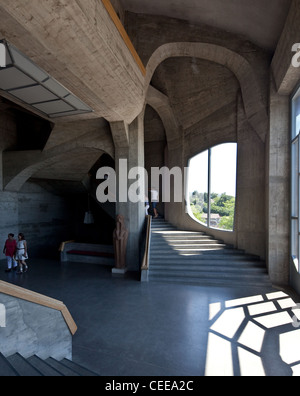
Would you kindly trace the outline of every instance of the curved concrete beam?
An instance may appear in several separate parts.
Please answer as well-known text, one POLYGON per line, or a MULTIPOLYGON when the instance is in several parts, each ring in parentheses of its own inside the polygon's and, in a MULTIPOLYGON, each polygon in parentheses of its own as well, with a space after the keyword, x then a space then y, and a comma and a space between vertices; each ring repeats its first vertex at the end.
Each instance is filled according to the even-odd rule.
POLYGON ((157 112, 161 119, 163 123, 166 132, 167 140, 168 145, 169 149, 177 148, 181 143, 181 139, 182 135, 178 124, 169 101, 168 97, 150 85, 148 89, 146 100, 149 105, 157 112))
POLYGON ((193 57, 203 59, 220 64, 226 67, 234 73, 240 84, 246 114, 249 122, 262 141, 264 142, 268 126, 268 118, 266 108, 263 101, 262 91, 254 71, 249 62, 243 57, 237 53, 222 46, 206 43, 177 42, 163 45, 156 50, 151 57, 147 65, 147 73, 145 85, 148 88, 156 68, 166 59, 174 57, 193 57))
POLYGON ((96 136, 93 134, 88 133, 80 139, 75 139, 45 151, 35 151, 3 152, 3 168, 4 190, 7 191, 18 192, 30 177, 31 177, 39 171, 60 161, 62 161, 73 151, 76 159, 76 153, 87 150, 98 151, 100 156, 101 152, 105 152, 114 158, 114 149, 112 143, 110 149, 108 149, 108 145, 105 151, 103 148, 103 143, 99 137, 96 141, 96 136))
POLYGON ((15 0, 15 1, 0 1, 0 20, 1 32, 5 34, 5 38, 25 54, 33 61, 92 108, 95 112, 85 116, 89 118, 96 118, 103 117, 110 122, 124 120, 129 124, 135 119, 142 110, 144 97, 144 76, 113 21, 101 0, 58 1, 54 0, 39 0, 38 5, 36 1, 15 0))

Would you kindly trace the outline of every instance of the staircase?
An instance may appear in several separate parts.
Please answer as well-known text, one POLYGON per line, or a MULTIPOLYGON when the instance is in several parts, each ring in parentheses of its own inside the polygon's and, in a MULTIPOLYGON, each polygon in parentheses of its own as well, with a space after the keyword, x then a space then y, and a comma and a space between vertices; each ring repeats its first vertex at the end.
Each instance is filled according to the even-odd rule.
POLYGON ((34 377, 45 376, 50 377, 69 376, 67 377, 76 376, 100 376, 75 363, 67 359, 64 359, 60 362, 52 358, 50 358, 43 360, 36 356, 26 359, 19 354, 16 354, 10 357, 6 358, 0 353, 0 377, 7 377, 17 376, 26 377, 34 377))
POLYGON ((149 281, 178 283, 200 285, 226 286, 231 287, 256 286, 272 286, 268 276, 265 263, 256 256, 246 254, 242 251, 234 249, 233 247, 225 244, 201 232, 180 231, 168 223, 163 220, 152 220, 152 228, 150 254, 149 277, 149 281))

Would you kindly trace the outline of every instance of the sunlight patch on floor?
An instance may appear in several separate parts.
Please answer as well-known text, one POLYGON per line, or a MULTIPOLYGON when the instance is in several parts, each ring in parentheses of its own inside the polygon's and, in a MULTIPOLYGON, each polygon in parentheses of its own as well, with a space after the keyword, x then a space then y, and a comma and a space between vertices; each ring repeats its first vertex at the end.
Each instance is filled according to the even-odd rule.
POLYGON ((216 302, 209 305, 209 319, 211 323, 208 339, 205 376, 267 376, 266 372, 270 367, 263 366, 268 363, 263 360, 263 350, 267 338, 273 345, 273 362, 267 362, 276 368, 280 365, 295 376, 300 376, 300 305, 295 303, 285 292, 275 292, 264 295, 259 295, 222 302, 216 302))

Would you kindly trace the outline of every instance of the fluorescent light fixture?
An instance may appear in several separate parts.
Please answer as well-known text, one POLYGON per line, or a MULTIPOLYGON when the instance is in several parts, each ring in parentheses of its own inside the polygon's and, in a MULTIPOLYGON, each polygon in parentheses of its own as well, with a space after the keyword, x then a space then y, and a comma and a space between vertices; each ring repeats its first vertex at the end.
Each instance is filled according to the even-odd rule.
POLYGON ((5 40, 0 40, 0 45, 3 52, 3 45, 6 52, 5 67, 0 67, 0 89, 15 97, 30 106, 52 118, 83 114, 93 112, 93 110, 43 70, 36 65, 16 48, 5 40))

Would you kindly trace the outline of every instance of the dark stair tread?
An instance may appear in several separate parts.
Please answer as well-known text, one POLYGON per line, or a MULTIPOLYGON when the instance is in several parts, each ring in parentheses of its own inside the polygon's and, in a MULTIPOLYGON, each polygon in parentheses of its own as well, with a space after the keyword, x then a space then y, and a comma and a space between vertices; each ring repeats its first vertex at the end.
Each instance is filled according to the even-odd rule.
POLYGON ((78 364, 67 359, 64 359, 60 362, 69 368, 77 372, 82 376, 99 376, 99 375, 84 367, 79 364, 78 364))
POLYGON ((54 376, 54 377, 58 376, 63 376, 63 374, 54 368, 52 367, 43 360, 37 356, 35 355, 27 359, 30 364, 37 369, 43 374, 43 376, 51 377, 54 376))
POLYGON ((59 362, 56 360, 52 358, 48 358, 45 362, 55 369, 59 371, 63 376, 73 377, 80 376, 80 374, 72 369, 68 367, 61 362, 59 362))
POLYGON ((20 355, 21 354, 16 353, 16 354, 9 357, 7 359, 9 362, 14 368, 18 373, 20 376, 29 377, 34 377, 43 376, 43 374, 37 369, 28 362, 29 361, 20 355))
POLYGON ((3 377, 19 376, 18 372, 15 369, 5 357, 0 352, 0 375, 3 377))

